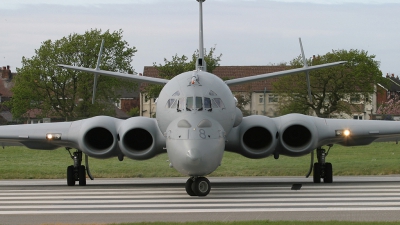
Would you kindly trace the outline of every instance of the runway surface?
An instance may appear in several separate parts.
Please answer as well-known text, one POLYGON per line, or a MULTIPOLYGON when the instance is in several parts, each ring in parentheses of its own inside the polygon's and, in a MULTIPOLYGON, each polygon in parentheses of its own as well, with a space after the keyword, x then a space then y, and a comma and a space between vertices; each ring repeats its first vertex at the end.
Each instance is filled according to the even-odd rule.
POLYGON ((296 177, 252 177, 230 178, 209 178, 212 185, 211 193, 206 197, 189 197, 184 190, 185 178, 125 179, 97 179, 87 182, 87 186, 68 187, 65 180, 0 180, 0 224, 89 223, 114 223, 148 221, 206 221, 259 220, 320 220, 373 221, 400 221, 400 176, 370 176, 366 177, 334 177, 334 184, 314 184, 311 179, 296 177))

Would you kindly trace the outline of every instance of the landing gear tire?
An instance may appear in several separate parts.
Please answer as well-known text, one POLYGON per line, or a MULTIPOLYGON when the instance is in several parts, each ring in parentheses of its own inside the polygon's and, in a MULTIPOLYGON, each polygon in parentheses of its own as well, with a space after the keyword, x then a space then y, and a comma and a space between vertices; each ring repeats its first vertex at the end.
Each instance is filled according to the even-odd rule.
POLYGON ((85 166, 81 165, 79 168, 78 172, 79 186, 86 186, 86 173, 85 166))
POLYGON ((74 166, 72 165, 70 166, 68 166, 67 169, 67 185, 70 186, 75 186, 75 175, 74 166))
POLYGON ((195 179, 192 185, 192 191, 198 196, 207 196, 209 193, 211 189, 211 185, 208 179, 204 177, 197 177, 199 178, 195 179))
POLYGON ((332 165, 331 163, 325 163, 324 170, 324 183, 331 183, 333 182, 333 178, 332 165))
POLYGON ((189 196, 196 196, 196 195, 192 189, 193 179, 194 178, 189 178, 186 183, 185 187, 186 191, 189 196))
POLYGON ((313 174, 313 182, 316 183, 320 183, 321 181, 321 165, 318 163, 314 163, 313 174))

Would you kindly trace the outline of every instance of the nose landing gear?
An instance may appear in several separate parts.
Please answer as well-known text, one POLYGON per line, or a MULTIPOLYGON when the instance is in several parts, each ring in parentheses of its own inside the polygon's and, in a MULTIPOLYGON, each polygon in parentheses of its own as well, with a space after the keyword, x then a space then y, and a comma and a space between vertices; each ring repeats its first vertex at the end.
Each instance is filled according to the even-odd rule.
POLYGON ((211 189, 211 185, 208 179, 204 177, 192 177, 188 179, 185 186, 186 191, 189 196, 199 196, 199 197, 208 195, 211 189))

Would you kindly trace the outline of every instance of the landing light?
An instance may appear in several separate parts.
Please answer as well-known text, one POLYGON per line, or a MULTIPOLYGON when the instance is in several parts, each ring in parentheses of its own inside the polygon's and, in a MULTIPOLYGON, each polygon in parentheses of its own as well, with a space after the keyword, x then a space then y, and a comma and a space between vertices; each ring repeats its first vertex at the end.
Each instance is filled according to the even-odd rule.
POLYGON ((351 133, 350 130, 346 129, 344 130, 336 130, 335 132, 336 136, 342 136, 346 137, 350 136, 351 133))
POLYGON ((61 140, 61 134, 57 133, 49 133, 47 134, 46 135, 46 139, 49 140, 61 140))

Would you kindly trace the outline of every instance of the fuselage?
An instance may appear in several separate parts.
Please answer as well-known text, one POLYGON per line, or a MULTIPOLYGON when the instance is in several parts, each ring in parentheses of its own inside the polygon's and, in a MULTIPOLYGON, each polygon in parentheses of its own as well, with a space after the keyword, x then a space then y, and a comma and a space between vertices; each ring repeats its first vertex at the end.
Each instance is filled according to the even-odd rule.
POLYGON ((226 136, 234 126, 237 115, 236 104, 232 93, 223 80, 213 74, 201 71, 190 71, 178 75, 167 83, 161 92, 157 101, 156 116, 159 128, 166 138, 166 146, 171 165, 181 173, 190 176, 203 176, 212 172, 220 165, 225 147, 225 140, 226 136))

